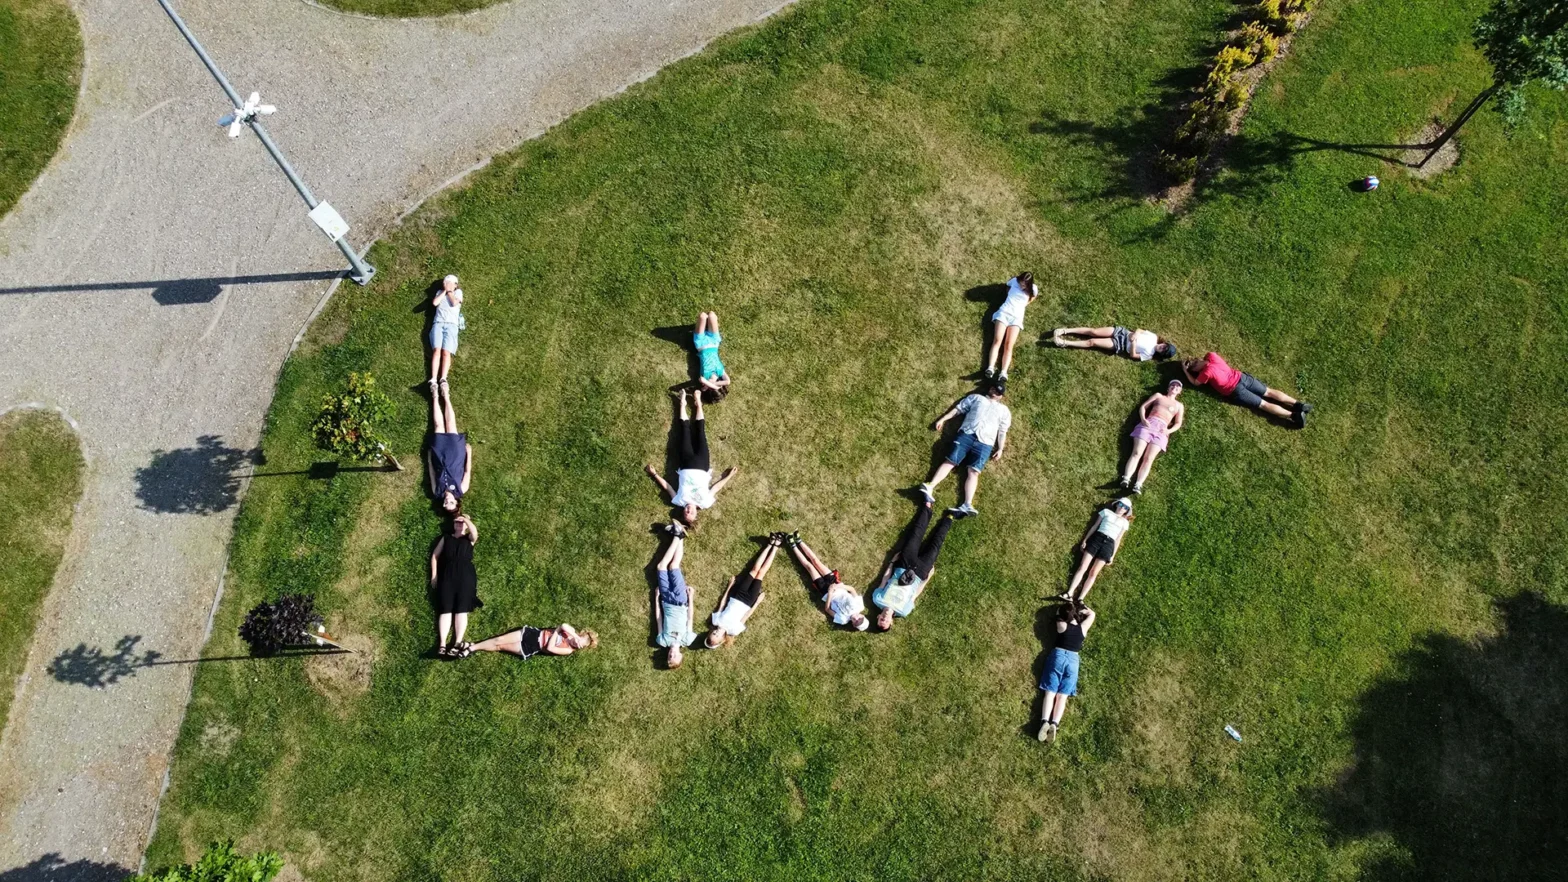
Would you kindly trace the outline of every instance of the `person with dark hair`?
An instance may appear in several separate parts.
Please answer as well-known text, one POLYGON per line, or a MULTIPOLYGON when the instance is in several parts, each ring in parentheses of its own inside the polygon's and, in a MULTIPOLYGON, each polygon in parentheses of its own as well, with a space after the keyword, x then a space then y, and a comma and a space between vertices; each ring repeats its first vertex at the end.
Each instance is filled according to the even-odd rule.
POLYGON ((438 643, 436 653, 440 658, 462 658, 472 653, 471 644, 464 642, 469 613, 483 605, 477 595, 477 578, 473 560, 473 550, 478 538, 478 532, 469 516, 460 514, 452 522, 451 534, 439 538, 430 557, 430 587, 437 613, 438 643), (455 627, 455 637, 449 646, 448 639, 455 627))
POLYGON ((1137 361, 1164 360, 1176 357, 1179 353, 1176 346, 1153 332, 1142 329, 1131 330, 1121 326, 1095 327, 1057 328, 1052 332, 1052 344, 1060 348, 1095 349, 1137 361))
POLYGON ((1036 737, 1047 744, 1055 741, 1068 698, 1075 695, 1079 672, 1081 650, 1087 634, 1094 624, 1096 613, 1079 602, 1061 604, 1054 618, 1055 644, 1045 666, 1039 688, 1045 693, 1042 703, 1040 726, 1036 737))
POLYGON ((986 383, 983 394, 973 393, 963 398, 933 423, 932 428, 940 433, 948 420, 959 414, 966 416, 947 459, 936 467, 930 479, 917 488, 929 503, 935 501, 934 489, 958 466, 966 466, 966 474, 960 494, 960 504, 947 511, 960 517, 979 514, 972 504, 977 487, 980 473, 991 459, 999 459, 1004 451, 1011 422, 1010 410, 1002 401, 1006 385, 999 380, 986 383))
POLYGON ((466 440, 466 436, 459 432, 449 389, 443 384, 432 397, 432 410, 434 431, 428 457, 429 482, 432 495, 444 511, 453 515, 460 510, 460 500, 469 491, 472 471, 472 449, 466 440))
POLYGON ((766 596, 762 589, 763 580, 770 568, 782 543, 778 534, 774 534, 758 553, 747 570, 730 580, 711 619, 713 627, 705 639, 706 648, 713 649, 733 643, 733 637, 745 631, 750 618, 766 596))
POLYGON ((733 466, 726 470, 717 482, 712 483, 710 455, 706 436, 702 397, 682 388, 679 393, 679 406, 677 462, 677 487, 672 487, 652 465, 645 466, 645 471, 678 510, 680 519, 688 526, 694 526, 699 510, 712 507, 718 494, 739 470, 733 466), (691 398, 695 404, 695 419, 692 419, 688 402, 691 398))
POLYGON ((826 566, 811 548, 800 538, 798 531, 790 534, 776 533, 775 537, 783 539, 796 559, 807 571, 815 594, 819 594, 825 610, 834 625, 843 626, 859 631, 865 631, 869 626, 864 599, 858 591, 842 582, 839 571, 826 566))
POLYGON ((658 631, 657 644, 667 650, 667 669, 677 670, 682 665, 682 651, 697 639, 692 626, 693 618, 694 591, 687 585, 681 569, 684 547, 684 531, 679 524, 673 522, 667 530, 672 536, 669 547, 657 565, 657 589, 653 607, 658 631))
POLYGON ((1289 422, 1297 428, 1304 428, 1306 414, 1312 411, 1312 405, 1269 387, 1251 375, 1231 367, 1221 356, 1212 351, 1200 358, 1189 359, 1183 362, 1183 370, 1190 381, 1197 385, 1207 385, 1221 396, 1241 406, 1253 409, 1289 422))
POLYGON ((997 378, 1005 382, 1011 364, 1017 339, 1022 329, 1026 307, 1038 296, 1038 288, 1031 271, 1024 271, 1007 282, 1007 294, 1003 303, 992 316, 992 339, 983 374, 988 379, 997 378), (998 371, 998 356, 1000 352, 1000 362, 998 371))
POLYGON ((723 399, 732 381, 718 354, 719 345, 722 341, 716 312, 700 313, 694 332, 693 343, 699 358, 700 374, 697 382, 704 395, 711 401, 723 399))
POLYGON ((1067 591, 1059 597, 1064 600, 1080 602, 1087 596, 1102 569, 1112 563, 1122 541, 1133 519, 1131 499, 1123 497, 1100 509, 1078 545, 1082 554, 1078 568, 1072 577, 1067 591))
POLYGON ((1178 380, 1170 380, 1165 392, 1152 394, 1139 408, 1140 422, 1130 431, 1133 447, 1119 481, 1119 487, 1136 495, 1142 493, 1144 484, 1155 460, 1167 447, 1169 435, 1181 429, 1184 419, 1184 405, 1177 400, 1184 385, 1178 380))
POLYGON ((596 648, 599 643, 596 633, 591 630, 578 631, 571 625, 564 623, 553 628, 541 628, 526 626, 471 645, 472 651, 505 652, 514 654, 525 660, 539 654, 559 656, 570 655, 576 651, 596 648))
POLYGON ((926 533, 933 510, 932 502, 927 501, 920 504, 914 520, 906 532, 903 544, 884 569, 871 596, 873 602, 880 610, 877 620, 878 629, 886 631, 892 627, 895 617, 905 617, 913 611, 916 602, 930 583, 941 548, 954 522, 953 510, 945 512, 928 538, 926 533))

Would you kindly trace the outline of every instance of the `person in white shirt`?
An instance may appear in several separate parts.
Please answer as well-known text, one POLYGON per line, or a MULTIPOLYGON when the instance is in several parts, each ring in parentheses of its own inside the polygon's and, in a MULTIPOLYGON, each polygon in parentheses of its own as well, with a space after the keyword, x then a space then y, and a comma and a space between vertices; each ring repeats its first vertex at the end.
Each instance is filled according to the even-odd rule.
POLYGON ((459 331, 462 321, 460 309, 464 294, 458 286, 458 276, 449 274, 443 278, 442 290, 437 293, 431 302, 435 312, 429 339, 432 350, 429 384, 433 391, 438 383, 444 386, 447 380, 453 354, 457 351, 459 331))
POLYGON ((713 627, 703 642, 708 649, 715 649, 732 644, 735 636, 745 631, 749 620, 766 596, 762 589, 763 580, 770 568, 782 543, 780 536, 775 533, 754 559, 747 571, 731 579, 710 620, 713 627))
POLYGON ((1123 496, 1098 512, 1078 545, 1082 555, 1079 565, 1069 584, 1068 590, 1059 596, 1061 600, 1081 603, 1092 588, 1101 570, 1112 562, 1133 519, 1131 499, 1123 496))
POLYGON ((984 395, 973 393, 965 397, 935 421, 932 428, 940 434, 948 420, 959 414, 965 417, 958 435, 946 460, 937 467, 928 481, 919 485, 919 490, 928 502, 935 499, 934 490, 956 467, 965 466, 966 473, 960 496, 960 504, 948 511, 958 516, 970 516, 978 514, 972 503, 977 488, 979 475, 989 461, 1000 458, 1005 449, 1007 435, 1011 422, 1010 410, 1001 400, 1005 393, 1005 384, 994 380, 986 387, 984 395))
POLYGON ((870 624, 865 614, 866 608, 862 595, 853 588, 843 583, 838 571, 827 567, 809 546, 802 540, 798 531, 790 534, 774 533, 774 537, 785 541, 797 561, 808 573, 815 593, 820 593, 825 611, 835 625, 848 627, 858 631, 865 631, 870 624))
POLYGON ((717 493, 723 489, 739 470, 735 467, 728 468, 717 482, 712 482, 710 458, 706 436, 702 397, 683 388, 679 393, 679 419, 675 427, 677 436, 677 487, 672 487, 652 465, 645 466, 645 471, 678 510, 680 519, 688 526, 695 526, 698 510, 709 508, 714 504, 717 493), (691 415, 688 398, 695 401, 695 420, 691 415))
POLYGON ((991 343, 983 373, 988 380, 994 377, 1006 381, 1017 339, 1022 329, 1026 307, 1038 296, 1038 289, 1031 272, 1026 271, 1007 281, 1007 294, 1002 306, 992 315, 993 329, 991 343), (998 356, 1000 352, 1000 360, 998 372, 998 356))
POLYGON ((1177 347, 1154 333, 1143 329, 1132 330, 1121 326, 1099 327, 1059 328, 1052 331, 1051 343, 1059 348, 1096 349, 1137 361, 1164 360, 1176 357, 1178 353, 1177 347), (1077 337, 1082 339, 1066 339, 1070 337, 1077 337))

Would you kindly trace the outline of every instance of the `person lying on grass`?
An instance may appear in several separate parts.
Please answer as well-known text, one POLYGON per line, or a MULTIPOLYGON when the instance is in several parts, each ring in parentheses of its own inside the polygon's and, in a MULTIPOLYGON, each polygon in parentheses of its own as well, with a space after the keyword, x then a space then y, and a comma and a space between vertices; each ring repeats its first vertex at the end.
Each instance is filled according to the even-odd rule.
POLYGON ((953 509, 944 514, 928 538, 926 532, 932 513, 932 502, 926 501, 920 504, 914 520, 906 532, 903 545, 885 567, 871 596, 873 603, 881 610, 876 620, 879 630, 888 631, 893 625, 895 617, 907 617, 913 610, 916 602, 932 579, 936 562, 944 541, 954 522, 953 509))
POLYGON ((429 382, 433 398, 438 383, 445 385, 450 370, 452 357, 457 350, 459 330, 462 323, 460 307, 463 301, 463 292, 458 286, 458 277, 450 274, 444 277, 441 290, 432 300, 435 314, 430 333, 429 340, 432 350, 429 382))
POLYGON ((463 658, 472 653, 472 646, 464 641, 469 614, 483 605, 477 595, 477 579, 473 559, 473 551, 478 539, 477 529, 467 515, 459 514, 453 519, 451 534, 440 537, 433 550, 430 561, 430 587, 436 604, 438 639, 436 654, 442 658, 463 658), (455 636, 449 647, 448 638, 455 627, 455 636))
POLYGON ((450 514, 458 511, 461 498, 469 491, 472 471, 472 449, 458 429, 449 389, 444 382, 432 397, 432 409, 434 432, 428 458, 430 489, 442 509, 450 514))
POLYGON ((667 650, 667 669, 677 670, 682 665, 682 651, 697 639, 692 626, 694 592, 686 583, 681 569, 684 547, 684 529, 675 521, 666 529, 672 536, 669 546, 657 566, 657 590, 653 605, 658 633, 656 643, 667 650))
POLYGON ((717 482, 712 483, 710 455, 706 435, 702 398, 684 389, 678 392, 679 406, 677 460, 677 487, 672 487, 652 465, 645 466, 645 471, 678 510, 679 516, 686 526, 694 526, 699 510, 712 507, 718 494, 739 470, 735 467, 728 468, 717 482), (690 416, 689 399, 695 399, 695 420, 690 416))
POLYGON ((1055 740, 1069 697, 1076 695, 1081 650, 1086 636, 1095 621, 1096 613, 1079 602, 1061 604, 1055 616, 1055 644, 1045 666, 1039 687, 1044 693, 1039 730, 1037 736, 1040 741, 1050 743, 1055 740))
POLYGON ((733 643, 733 637, 745 631, 749 619, 765 597, 761 585, 782 543, 778 534, 774 534, 753 560, 747 571, 731 579, 711 619, 713 627, 705 639, 705 644, 710 650, 733 643))
POLYGON ((1133 520, 1131 500, 1124 497, 1101 509, 1085 533, 1078 546, 1082 555, 1077 569, 1070 581, 1068 590, 1058 597, 1064 601, 1080 601, 1087 596, 1102 569, 1112 563, 1124 536, 1133 520))
POLYGON ((693 342, 699 359, 700 373, 698 384, 711 400, 721 399, 732 382, 718 354, 719 345, 722 341, 716 312, 701 312, 695 328, 693 342))
POLYGON ((471 645, 472 651, 505 652, 514 654, 525 660, 541 653, 558 656, 570 655, 576 651, 596 648, 599 643, 596 633, 591 630, 578 631, 569 624, 564 623, 553 628, 541 628, 526 626, 471 645))
POLYGON ((1097 327, 1057 328, 1051 334, 1051 342, 1058 348, 1096 349, 1137 361, 1164 360, 1178 356, 1178 351, 1175 345, 1159 337, 1153 332, 1142 329, 1131 330, 1121 326, 1097 327))
POLYGON ((1026 307, 1038 296, 1038 288, 1031 272, 1024 271, 1007 282, 1007 294, 1003 303, 992 316, 993 327, 991 344, 984 369, 984 376, 988 379, 995 377, 1005 382, 1011 365, 1017 339, 1022 329, 1026 307), (998 371, 998 356, 1000 352, 1000 359, 998 371))
POLYGON ((1177 399, 1184 386, 1179 380, 1172 380, 1168 384, 1165 392, 1152 394, 1139 408, 1140 420, 1130 433, 1133 446, 1117 486, 1124 490, 1130 489, 1133 494, 1141 494, 1148 475, 1157 456, 1166 450, 1170 434, 1179 430, 1183 424, 1185 408, 1177 399))
POLYGON ((965 466, 966 472, 958 506, 948 510, 952 515, 967 516, 979 514, 972 504, 978 484, 979 474, 990 460, 999 459, 1004 451, 1011 422, 1010 409, 1002 402, 1006 385, 999 380, 986 383, 984 394, 974 393, 966 396, 934 422, 931 428, 940 433, 949 419, 963 413, 965 418, 949 455, 935 470, 928 481, 919 485, 918 489, 929 503, 935 500, 934 490, 956 467, 965 466))
POLYGON ((815 593, 819 593, 826 613, 835 625, 848 627, 858 631, 865 631, 869 626, 865 603, 860 592, 842 582, 839 571, 827 567, 809 546, 801 538, 798 531, 787 535, 780 533, 774 535, 784 540, 795 558, 807 572, 815 593))
POLYGON ((1183 369, 1189 380, 1195 384, 1208 386, 1221 396, 1241 406, 1250 408, 1289 422, 1297 428, 1304 428, 1306 414, 1312 412, 1313 406, 1267 386, 1251 375, 1233 368, 1218 354, 1211 351, 1201 358, 1193 358, 1183 362, 1183 369))

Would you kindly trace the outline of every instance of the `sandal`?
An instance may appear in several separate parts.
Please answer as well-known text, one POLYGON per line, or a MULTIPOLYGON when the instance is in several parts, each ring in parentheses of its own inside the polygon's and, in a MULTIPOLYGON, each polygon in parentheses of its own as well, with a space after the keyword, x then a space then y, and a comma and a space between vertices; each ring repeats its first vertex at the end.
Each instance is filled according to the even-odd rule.
POLYGON ((450 658, 449 647, 442 645, 435 650, 435 654, 438 659, 446 659, 450 658))
POLYGON ((451 657, 455 659, 464 659, 470 657, 474 651, 472 643, 466 642, 462 642, 453 647, 451 657))

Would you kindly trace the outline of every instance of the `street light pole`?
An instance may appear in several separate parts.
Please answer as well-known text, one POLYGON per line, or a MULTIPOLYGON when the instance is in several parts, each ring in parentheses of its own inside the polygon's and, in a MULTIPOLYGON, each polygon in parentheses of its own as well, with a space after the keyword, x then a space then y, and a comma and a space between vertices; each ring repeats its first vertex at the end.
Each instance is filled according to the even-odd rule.
MULTIPOLYGON (((248 103, 242 99, 167 0, 157 0, 163 9, 229 98, 235 111, 234 122, 247 124, 255 133, 263 145, 311 210, 310 218, 329 236, 348 259, 353 269, 351 278, 362 286, 368 284, 375 273, 375 268, 366 263, 352 248, 345 235, 347 226, 329 204, 318 201, 279 149, 255 114, 256 95, 248 103)), ((261 112, 271 112, 270 107, 261 112)))

